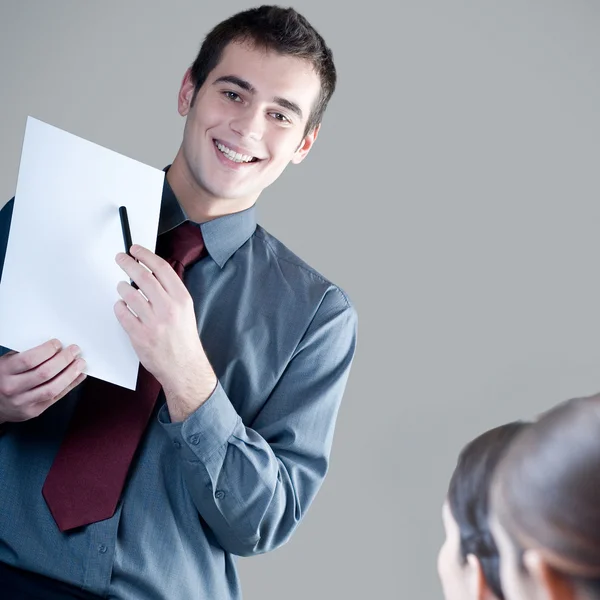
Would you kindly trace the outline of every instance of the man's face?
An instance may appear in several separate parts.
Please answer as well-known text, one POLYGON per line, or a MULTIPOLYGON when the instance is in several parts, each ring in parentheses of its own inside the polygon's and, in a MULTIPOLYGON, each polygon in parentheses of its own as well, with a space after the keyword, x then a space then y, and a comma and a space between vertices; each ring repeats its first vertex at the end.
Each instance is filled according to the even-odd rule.
POLYGON ((316 138, 318 130, 304 134, 306 124, 320 91, 320 81, 311 64, 304 60, 257 49, 247 44, 231 43, 225 48, 219 63, 208 76, 193 101, 194 85, 187 72, 179 94, 179 112, 187 117, 181 151, 185 168, 194 184, 208 199, 232 201, 229 206, 249 207, 265 188, 274 182, 290 162, 297 164, 303 160, 316 138))

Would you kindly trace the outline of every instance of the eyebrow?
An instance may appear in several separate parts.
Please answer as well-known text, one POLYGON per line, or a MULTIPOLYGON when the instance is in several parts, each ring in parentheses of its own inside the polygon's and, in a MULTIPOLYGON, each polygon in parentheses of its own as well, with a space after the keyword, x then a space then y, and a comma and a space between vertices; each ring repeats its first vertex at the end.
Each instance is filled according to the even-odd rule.
MULTIPOLYGON (((256 88, 249 82, 235 75, 225 75, 216 79, 213 83, 213 85, 220 83, 230 83, 248 92, 253 95, 256 93, 256 88)), ((300 119, 304 116, 298 104, 283 97, 274 97, 273 102, 286 109, 296 114, 300 119)))

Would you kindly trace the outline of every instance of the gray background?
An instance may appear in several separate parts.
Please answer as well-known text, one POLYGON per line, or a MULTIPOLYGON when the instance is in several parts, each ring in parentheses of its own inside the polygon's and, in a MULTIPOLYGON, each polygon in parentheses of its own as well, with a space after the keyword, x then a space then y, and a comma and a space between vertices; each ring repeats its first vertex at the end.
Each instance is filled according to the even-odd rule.
MULTIPOLYGON (((261 223, 321 272, 347 290, 360 312, 360 344, 338 423, 330 473, 316 501, 291 542, 271 554, 239 561, 247 600, 367 598, 441 598, 434 562, 443 536, 439 511, 456 455, 465 442, 486 428, 519 417, 529 417, 564 398, 600 391, 599 302, 600 146, 600 8, 593 0, 473 2, 441 0, 398 2, 375 0, 354 7, 305 0, 293 5, 312 21, 333 48, 341 79, 316 146, 303 165, 291 167, 259 200, 261 223)), ((220 20, 252 3, 207 3, 196 0, 115 0, 99 2, 68 0, 0 0, 0 204, 14 194, 25 122, 28 114, 161 169, 176 153, 184 123, 175 110, 178 86, 205 33, 220 20)))

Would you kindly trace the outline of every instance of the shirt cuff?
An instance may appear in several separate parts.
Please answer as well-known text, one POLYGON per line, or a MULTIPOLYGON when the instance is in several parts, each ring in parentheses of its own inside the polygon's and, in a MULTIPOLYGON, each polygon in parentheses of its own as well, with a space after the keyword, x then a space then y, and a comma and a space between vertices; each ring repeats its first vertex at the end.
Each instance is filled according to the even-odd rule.
POLYGON ((219 381, 214 391, 205 402, 182 422, 172 423, 168 411, 166 403, 159 410, 157 418, 171 440, 172 444, 180 453, 183 460, 206 462, 215 451, 226 444, 241 419, 235 410, 219 381))

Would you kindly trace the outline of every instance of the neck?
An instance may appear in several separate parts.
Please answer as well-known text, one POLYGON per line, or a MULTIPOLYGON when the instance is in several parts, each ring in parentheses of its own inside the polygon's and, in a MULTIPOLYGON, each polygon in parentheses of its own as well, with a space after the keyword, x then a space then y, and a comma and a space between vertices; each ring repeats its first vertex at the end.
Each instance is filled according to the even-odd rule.
POLYGON ((197 223, 203 223, 230 214, 240 212, 249 208, 255 203, 256 199, 227 199, 217 198, 201 187, 192 175, 183 155, 180 149, 166 175, 167 180, 181 206, 190 219, 197 223))

